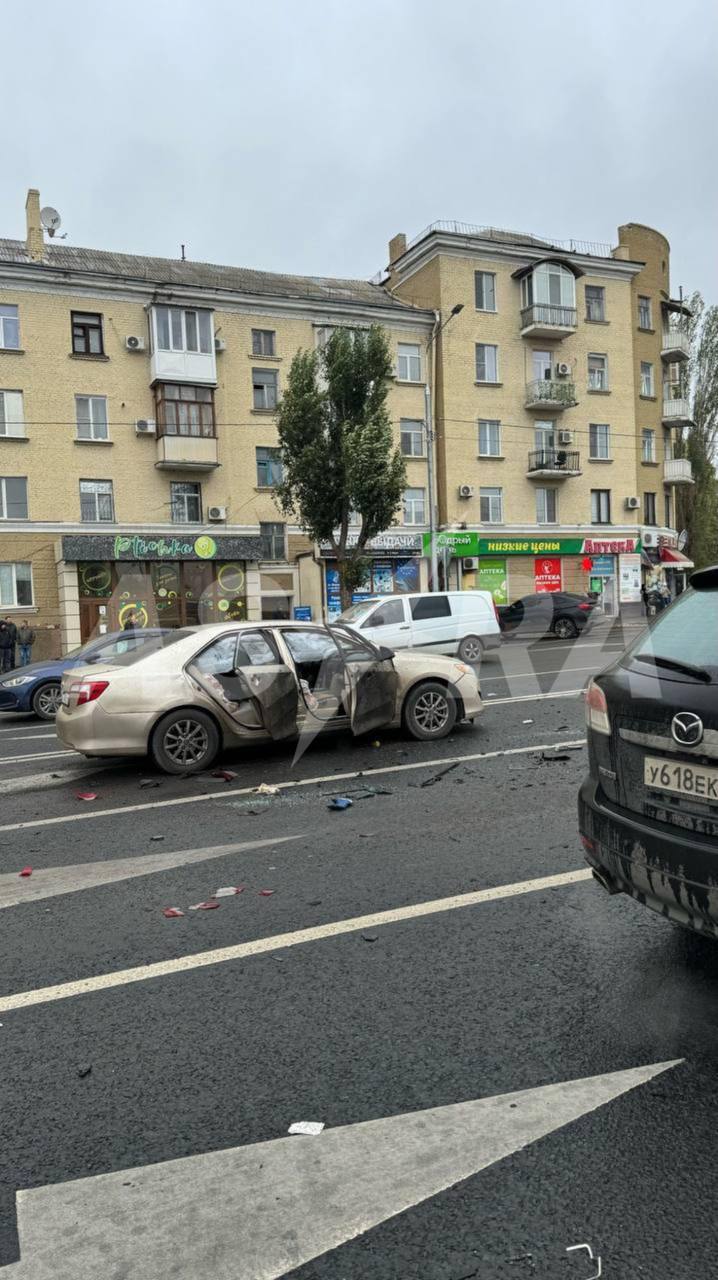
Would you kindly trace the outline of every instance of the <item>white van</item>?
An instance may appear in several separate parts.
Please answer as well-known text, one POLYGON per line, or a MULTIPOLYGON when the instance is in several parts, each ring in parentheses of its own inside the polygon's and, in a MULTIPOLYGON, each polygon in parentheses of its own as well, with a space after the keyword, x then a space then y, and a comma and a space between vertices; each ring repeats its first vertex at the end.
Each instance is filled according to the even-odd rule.
POLYGON ((375 643, 394 649, 413 648, 435 653, 458 654, 465 662, 478 663, 485 651, 500 646, 501 635, 496 608, 491 594, 486 591, 472 590, 463 592, 426 593, 373 597, 353 605, 342 613, 337 621, 349 625, 375 643))

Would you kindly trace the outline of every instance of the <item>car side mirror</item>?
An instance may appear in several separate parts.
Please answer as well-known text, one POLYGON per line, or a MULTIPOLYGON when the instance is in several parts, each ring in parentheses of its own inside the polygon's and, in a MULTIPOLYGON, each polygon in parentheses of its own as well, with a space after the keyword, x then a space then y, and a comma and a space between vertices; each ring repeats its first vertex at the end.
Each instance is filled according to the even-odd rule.
POLYGON ((395 651, 386 646, 379 646, 378 649, 379 661, 387 661, 393 659, 395 655, 395 651))

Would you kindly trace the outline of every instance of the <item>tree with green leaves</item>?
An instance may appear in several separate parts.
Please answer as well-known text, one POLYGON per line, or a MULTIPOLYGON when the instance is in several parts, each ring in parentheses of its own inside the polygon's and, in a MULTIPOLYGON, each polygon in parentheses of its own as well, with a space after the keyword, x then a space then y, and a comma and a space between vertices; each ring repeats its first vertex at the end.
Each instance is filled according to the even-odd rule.
POLYGON ((336 328, 320 351, 300 351, 294 357, 278 412, 279 443, 282 456, 283 478, 274 493, 283 514, 294 517, 314 542, 329 544, 338 566, 343 609, 351 603, 352 592, 365 578, 367 565, 366 548, 368 540, 390 527, 400 507, 406 480, 405 464, 394 438, 386 403, 393 365, 386 333, 379 325, 363 330, 336 328), (348 534, 350 519, 360 521, 358 538, 350 544, 348 534))
POLYGON ((687 551, 697 568, 718 562, 718 485, 716 479, 715 463, 718 444, 718 306, 706 307, 702 295, 697 291, 689 300, 687 328, 690 345, 690 353, 686 375, 687 386, 692 390, 692 424, 675 444, 675 454, 690 459, 695 483, 691 486, 683 486, 677 491, 676 522, 679 529, 685 528, 688 534, 687 551))

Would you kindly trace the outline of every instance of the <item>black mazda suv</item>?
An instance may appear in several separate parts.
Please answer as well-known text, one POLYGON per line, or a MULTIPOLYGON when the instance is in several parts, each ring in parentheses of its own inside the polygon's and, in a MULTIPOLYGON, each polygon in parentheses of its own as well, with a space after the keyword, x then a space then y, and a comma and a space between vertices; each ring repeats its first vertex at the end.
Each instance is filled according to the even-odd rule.
POLYGON ((718 937, 718 566, 693 574, 690 588, 608 669, 591 681, 586 693, 589 771, 579 796, 579 827, 586 857, 597 879, 610 893, 623 892, 674 921, 702 933, 718 937))

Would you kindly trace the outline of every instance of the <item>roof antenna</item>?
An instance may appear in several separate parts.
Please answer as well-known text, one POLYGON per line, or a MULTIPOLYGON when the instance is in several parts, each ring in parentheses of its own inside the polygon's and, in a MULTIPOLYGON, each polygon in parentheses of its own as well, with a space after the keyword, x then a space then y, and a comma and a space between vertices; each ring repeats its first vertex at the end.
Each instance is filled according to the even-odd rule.
POLYGON ((181 245, 181 261, 186 261, 185 249, 185 245, 183 242, 181 245))

